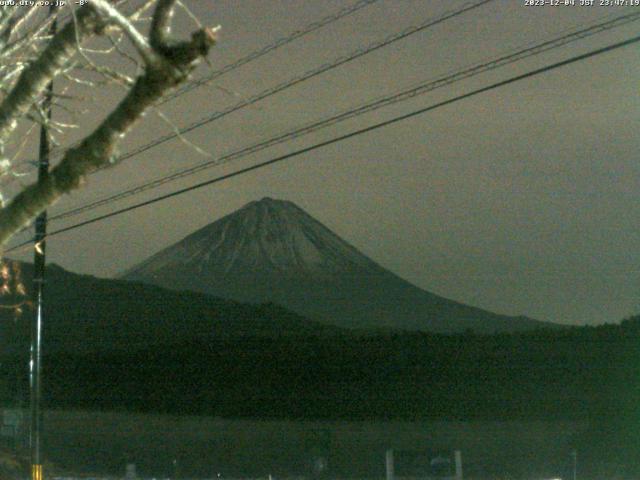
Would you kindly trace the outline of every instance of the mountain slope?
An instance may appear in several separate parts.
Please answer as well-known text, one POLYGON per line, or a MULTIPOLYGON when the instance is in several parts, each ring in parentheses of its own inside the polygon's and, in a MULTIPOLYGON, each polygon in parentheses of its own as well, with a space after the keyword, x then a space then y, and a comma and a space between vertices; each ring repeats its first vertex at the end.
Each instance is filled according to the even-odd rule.
POLYGON ((275 302, 308 317, 351 328, 394 328, 448 333, 472 329, 478 332, 515 331, 553 325, 522 317, 512 317, 496 314, 450 300, 420 289, 385 269, 339 237, 292 202, 264 198, 246 205, 239 210, 197 231, 124 273, 122 279, 149 283, 168 288, 197 291, 245 302, 275 302))
MULTIPOLYGON (((318 335, 328 333, 339 333, 337 329, 306 319, 275 304, 247 305, 194 292, 176 292, 155 286, 75 274, 55 265, 48 265, 46 275, 44 310, 44 340, 46 352, 66 351, 75 353, 120 350, 128 351, 140 348, 150 348, 194 341, 206 342, 210 340, 233 336, 265 336, 270 338, 285 335, 318 335)), ((13 310, 0 307, 0 353, 28 351, 29 326, 32 310, 26 306, 22 314, 15 322, 13 310)), ((18 262, 10 262, 21 271, 27 292, 32 292, 33 264, 18 262)), ((0 305, 10 305, 21 301, 6 295, 0 298, 0 305)))

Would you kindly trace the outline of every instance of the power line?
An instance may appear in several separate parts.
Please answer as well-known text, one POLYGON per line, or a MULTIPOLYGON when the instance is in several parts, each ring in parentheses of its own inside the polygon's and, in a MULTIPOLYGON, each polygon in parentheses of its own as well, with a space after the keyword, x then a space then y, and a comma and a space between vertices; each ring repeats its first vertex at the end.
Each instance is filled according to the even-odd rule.
POLYGON ((175 180, 189 176, 209 168, 234 161, 272 146, 286 142, 334 124, 431 91, 474 76, 568 44, 587 37, 640 19, 640 12, 615 17, 610 20, 571 32, 556 38, 516 50, 486 62, 474 64, 451 74, 423 82, 412 88, 386 96, 360 106, 307 125, 258 143, 188 168, 178 170, 170 174, 75 208, 70 209, 52 217, 51 220, 58 220, 74 216, 160 186, 175 180))
MULTIPOLYGON (((175 132, 169 133, 124 154, 118 157, 114 163, 129 159, 173 139, 177 138, 202 126, 213 122, 235 112, 317 76, 327 72, 408 37, 491 2, 492 0, 480 0, 473 3, 466 4, 457 9, 448 11, 437 17, 433 17, 416 26, 409 27, 400 32, 391 35, 380 41, 372 43, 347 55, 339 57, 332 62, 318 67, 263 91, 223 110, 215 112, 175 132)), ((111 167, 102 167, 99 171, 111 167)))
MULTIPOLYGON (((380 41, 372 43, 349 54, 338 58, 330 63, 322 65, 299 76, 291 79, 251 97, 229 108, 217 112, 191 124, 175 133, 167 134, 118 157, 115 162, 123 161, 168 141, 221 118, 243 108, 319 75, 336 68, 412 35, 418 33, 484 5, 495 0, 478 0, 471 3, 467 3, 457 9, 448 11, 436 17, 432 17, 418 25, 409 27, 397 33, 392 34, 380 41)), ((104 167, 97 170, 103 170, 110 167, 104 167)))
MULTIPOLYGON (((188 82, 183 86, 161 100, 158 105, 164 104, 174 99, 214 80, 230 72, 262 57, 265 55, 294 41, 350 15, 381 0, 360 0, 352 5, 345 7, 330 15, 326 16, 299 29, 259 49, 254 51, 243 57, 201 78, 188 82)), ((53 149, 53 153, 58 152, 56 159, 61 156, 61 152, 78 145, 79 142, 64 147, 60 147, 53 149)))
POLYGON ((118 162, 132 157, 168 141, 174 139, 241 109, 254 104, 262 100, 343 65, 422 31, 484 5, 495 0, 480 0, 470 4, 466 4, 462 7, 445 13, 437 17, 429 19, 419 25, 410 27, 398 33, 390 35, 381 41, 372 43, 349 54, 338 58, 330 63, 322 65, 301 75, 288 80, 248 98, 226 109, 216 112, 181 129, 176 133, 167 134, 120 156, 115 160, 118 162))
POLYGON ((350 6, 346 7, 335 13, 310 24, 305 27, 277 40, 271 44, 266 46, 247 55, 224 67, 198 79, 188 82, 174 92, 163 99, 160 104, 163 104, 190 91, 214 80, 229 72, 258 59, 265 55, 302 37, 353 13, 380 0, 361 0, 350 6))
MULTIPOLYGON (((417 116, 471 97, 526 79, 599 55, 636 43, 640 42, 640 35, 626 40, 530 71, 454 97, 385 121, 300 149, 213 179, 198 183, 188 187, 124 208, 51 232, 46 237, 57 235, 131 211, 210 185, 281 162, 288 159, 382 128, 417 116)), ((31 240, 6 250, 10 252, 29 244, 31 240)))

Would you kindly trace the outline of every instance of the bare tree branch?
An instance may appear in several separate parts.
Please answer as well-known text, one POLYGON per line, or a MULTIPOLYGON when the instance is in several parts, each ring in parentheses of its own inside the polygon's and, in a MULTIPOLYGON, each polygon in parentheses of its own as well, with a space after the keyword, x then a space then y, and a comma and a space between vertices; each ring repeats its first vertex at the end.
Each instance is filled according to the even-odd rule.
POLYGON ((105 19, 111 23, 117 25, 128 37, 140 55, 147 65, 155 64, 161 60, 151 47, 144 36, 136 29, 134 25, 115 8, 104 0, 91 0, 92 5, 101 15, 105 19))
MULTIPOLYGON (((162 96, 185 80, 199 61, 206 56, 216 40, 216 29, 204 28, 193 33, 190 40, 182 41, 169 40, 171 14, 175 0, 159 0, 152 22, 150 47, 152 55, 143 57, 146 63, 144 72, 139 76, 125 97, 98 127, 78 145, 68 150, 60 162, 45 179, 27 187, 0 211, 0 245, 4 245, 10 237, 41 212, 63 195, 79 187, 87 175, 113 163, 119 142, 142 116, 146 110, 154 105, 162 96)), ((55 59, 38 59, 36 73, 47 82, 61 69, 61 65, 71 56, 75 47, 75 30, 67 25, 61 35, 55 37, 45 52, 55 53, 55 59)), ((104 20, 124 29, 122 22, 129 22, 126 18, 110 14, 103 0, 92 0, 90 7, 100 6, 95 11, 102 15, 93 16, 88 10, 78 11, 78 29, 82 29, 84 33, 102 28, 104 20)), ((25 112, 33 103, 33 97, 26 99, 23 94, 14 94, 15 87, 10 96, 18 96, 7 106, 0 106, 0 143, 15 127, 10 123, 16 119, 16 111, 25 112)), ((18 83, 23 82, 32 96, 41 91, 40 82, 30 83, 21 77, 18 83)), ((127 35, 136 29, 132 26, 126 25, 127 35)))
POLYGON ((76 22, 70 22, 57 34, 52 38, 49 44, 38 58, 26 68, 22 72, 18 81, 9 94, 0 105, 0 150, 2 148, 17 125, 17 120, 26 114, 32 106, 34 102, 42 93, 50 82, 61 72, 65 65, 77 50, 77 38, 83 39, 87 34, 96 33, 101 29, 102 23, 89 4, 79 9, 76 22))
POLYGON ((36 11, 35 6, 30 6, 23 9, 7 9, 3 11, 3 16, 0 20, 0 51, 6 47, 11 37, 15 31, 20 29, 21 25, 25 23, 36 11))
POLYGON ((157 50, 160 50, 169 43, 171 32, 171 22, 174 12, 176 0, 159 0, 154 13, 152 20, 150 35, 150 42, 153 48, 157 50))

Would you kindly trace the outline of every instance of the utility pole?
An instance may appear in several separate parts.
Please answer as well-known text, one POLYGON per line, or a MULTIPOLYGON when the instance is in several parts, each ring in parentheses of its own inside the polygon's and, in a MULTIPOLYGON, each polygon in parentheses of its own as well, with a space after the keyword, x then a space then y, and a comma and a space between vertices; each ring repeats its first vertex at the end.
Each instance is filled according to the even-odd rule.
MULTIPOLYGON (((43 298, 45 275, 45 263, 47 212, 43 211, 35 220, 35 239, 33 291, 35 310, 31 324, 30 362, 29 367, 30 393, 30 442, 31 480, 43 480, 42 455, 41 448, 42 420, 43 416, 41 403, 42 395, 41 380, 42 358, 43 298)), ((41 108, 46 118, 41 125, 40 136, 38 172, 38 183, 46 181, 49 175, 49 157, 50 151, 49 126, 46 121, 51 119, 51 109, 54 83, 50 82, 47 87, 41 108)), ((57 28, 57 23, 54 18, 49 30, 50 35, 55 35, 57 28)), ((55 15, 56 6, 51 5, 49 11, 50 16, 55 15)))

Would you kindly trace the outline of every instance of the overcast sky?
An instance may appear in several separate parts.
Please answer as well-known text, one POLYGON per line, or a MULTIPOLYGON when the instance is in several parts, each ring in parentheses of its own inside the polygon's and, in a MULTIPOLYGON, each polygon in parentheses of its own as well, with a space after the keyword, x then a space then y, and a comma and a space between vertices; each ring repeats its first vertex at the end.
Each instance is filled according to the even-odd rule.
MULTIPOLYGON (((492 311, 572 324, 613 322, 640 311, 640 246, 638 189, 640 138, 640 51, 637 44, 468 99, 434 111, 237 178, 49 239, 47 259, 73 271, 109 277, 249 202, 264 196, 291 200, 380 264, 428 291, 492 311)), ((562 31, 635 10, 640 7, 526 6, 524 0, 495 0, 487 5, 377 51, 192 132, 187 139, 216 157, 380 96, 559 35, 562 31)), ((446 0, 382 0, 236 70, 161 107, 162 112, 180 127, 389 35, 466 3, 446 0)), ((219 175, 460 94, 511 76, 637 35, 639 21, 488 73, 483 74, 216 168, 71 219, 50 224, 52 230, 219 175)), ((183 0, 204 24, 222 25, 222 39, 196 77, 210 72, 352 3, 342 0, 183 0)), ((132 158, 110 170, 93 176, 84 190, 64 199, 50 211, 52 215, 181 168, 208 160, 183 142, 176 140, 132 158)), ((127 140, 123 152, 172 130, 164 121, 151 113, 127 140)), ((120 90, 92 91, 93 103, 82 125, 91 126, 122 94, 120 90)), ((181 15, 177 32, 185 33, 194 27, 181 15)))

